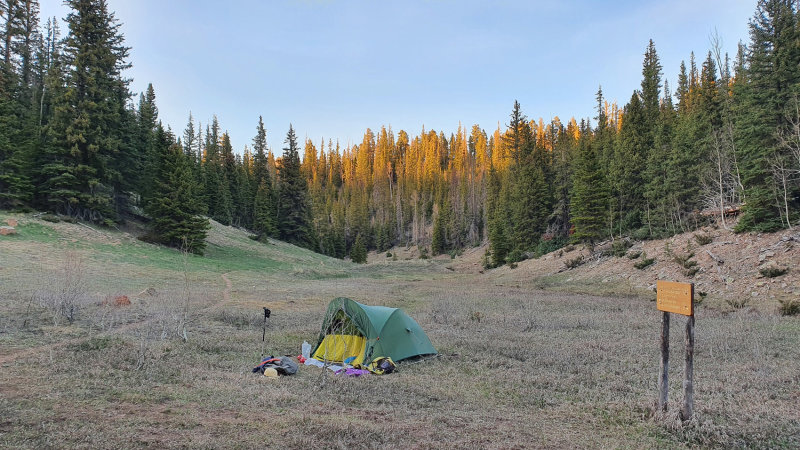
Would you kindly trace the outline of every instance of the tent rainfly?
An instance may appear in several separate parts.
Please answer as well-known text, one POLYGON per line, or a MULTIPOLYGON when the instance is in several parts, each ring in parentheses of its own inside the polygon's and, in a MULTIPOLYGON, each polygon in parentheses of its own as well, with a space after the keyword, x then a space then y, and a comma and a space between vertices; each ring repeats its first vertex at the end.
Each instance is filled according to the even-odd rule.
POLYGON ((426 334, 418 324, 401 309, 381 306, 368 306, 347 298, 340 297, 330 301, 317 344, 312 353, 313 357, 321 361, 342 362, 352 357, 351 365, 366 364, 378 357, 389 357, 396 362, 417 356, 437 353, 426 334))

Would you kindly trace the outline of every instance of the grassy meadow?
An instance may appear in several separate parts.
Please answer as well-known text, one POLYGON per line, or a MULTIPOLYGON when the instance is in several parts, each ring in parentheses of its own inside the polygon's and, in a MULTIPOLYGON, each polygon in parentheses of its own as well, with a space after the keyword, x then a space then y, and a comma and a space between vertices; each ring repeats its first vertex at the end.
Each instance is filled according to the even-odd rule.
POLYGON ((280 242, 257 243, 238 230, 214 224, 204 258, 139 242, 124 232, 15 216, 20 222, 17 235, 0 237, 0 447, 211 447, 368 448, 380 446, 422 448, 676 448, 685 447, 798 448, 800 442, 800 319, 747 307, 731 312, 700 306, 696 317, 695 419, 683 424, 676 418, 681 400, 684 317, 672 316, 669 413, 655 414, 660 318, 652 295, 615 294, 589 295, 586 285, 577 293, 548 289, 548 283, 519 271, 466 274, 448 269, 449 260, 392 260, 356 265, 318 255, 280 242), (303 365, 297 375, 270 380, 250 372, 263 355, 297 355, 304 340, 314 343, 329 300, 343 295, 364 303, 401 307, 419 322, 441 354, 437 357, 399 365, 396 374, 349 379, 303 365), (262 306, 273 310, 262 343, 262 306), (115 297, 128 296, 131 306, 114 306, 115 297))

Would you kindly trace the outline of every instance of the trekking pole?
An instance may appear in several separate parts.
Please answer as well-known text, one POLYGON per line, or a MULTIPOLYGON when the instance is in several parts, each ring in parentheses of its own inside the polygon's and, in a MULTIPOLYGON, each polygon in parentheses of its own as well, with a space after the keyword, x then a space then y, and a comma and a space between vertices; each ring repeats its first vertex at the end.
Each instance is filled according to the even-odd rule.
POLYGON ((264 318, 262 336, 262 343, 265 342, 265 337, 267 321, 271 314, 271 312, 267 307, 263 307, 264 313, 264 318))

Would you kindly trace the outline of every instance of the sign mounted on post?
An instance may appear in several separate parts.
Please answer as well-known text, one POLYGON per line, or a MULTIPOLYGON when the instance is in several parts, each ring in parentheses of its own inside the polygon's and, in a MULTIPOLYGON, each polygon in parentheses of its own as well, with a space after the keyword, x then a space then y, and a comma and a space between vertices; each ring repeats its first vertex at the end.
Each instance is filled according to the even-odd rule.
POLYGON ((661 311, 685 315, 686 316, 693 316, 693 295, 694 287, 693 283, 685 283, 657 280, 657 309, 661 311))
POLYGON ((695 320, 693 306, 694 285, 690 283, 683 283, 657 280, 657 309, 663 312, 661 327, 661 355, 658 385, 659 396, 657 405, 660 410, 667 412, 669 349, 669 334, 670 312, 687 316, 685 340, 686 348, 686 354, 684 364, 684 379, 683 384, 684 398, 680 416, 682 420, 688 420, 692 418, 693 412, 693 400, 694 396, 693 379, 694 330, 695 320))

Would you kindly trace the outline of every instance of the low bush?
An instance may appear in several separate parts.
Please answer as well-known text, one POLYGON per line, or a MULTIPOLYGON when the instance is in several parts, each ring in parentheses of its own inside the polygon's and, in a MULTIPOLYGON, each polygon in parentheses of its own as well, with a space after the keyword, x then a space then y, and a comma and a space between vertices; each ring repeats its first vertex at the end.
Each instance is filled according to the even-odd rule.
POLYGON ((695 234, 694 237, 695 241, 701 246, 709 244, 713 241, 713 237, 707 234, 695 234))
POLYGON ((779 300, 779 311, 780 315, 785 316, 794 316, 800 314, 800 301, 796 300, 779 300))
POLYGON ((525 259, 525 255, 523 252, 518 249, 513 249, 508 255, 506 259, 507 263, 513 263, 517 262, 522 261, 525 259))
POLYGON ((736 310, 738 310, 746 307, 749 303, 749 298, 745 297, 743 298, 738 298, 730 299, 726 300, 726 303, 730 306, 736 310))
POLYGON ((696 255, 691 251, 685 254, 674 254, 673 259, 676 263, 684 269, 690 269, 697 265, 696 261, 690 260, 696 255))
POLYGON ((655 258, 647 258, 647 257, 646 253, 642 252, 642 259, 634 264, 635 269, 643 270, 651 265, 655 263, 655 258))
POLYGON ((585 262, 583 256, 579 256, 571 259, 567 259, 565 262, 565 266, 569 269, 573 269, 580 266, 581 265, 585 262))
POLYGON ((481 260, 482 267, 485 269, 491 269, 495 267, 493 263, 493 259, 491 251, 487 249, 483 256, 481 260))
POLYGON ((535 257, 537 258, 557 250, 561 248, 566 244, 566 240, 563 238, 554 238, 549 240, 541 240, 537 246, 535 253, 535 257))
POLYGON ((682 272, 685 276, 689 277, 693 277, 699 270, 699 267, 694 266, 687 269, 683 269, 682 272))
POLYGON ((782 268, 775 266, 768 266, 760 269, 759 271, 762 276, 766 278, 773 278, 784 275, 788 272, 788 268, 782 268))
POLYGON ((633 246, 632 242, 626 239, 622 240, 615 241, 612 245, 612 252, 613 256, 620 257, 625 256, 629 248, 633 246))
POLYGON ((102 350, 109 347, 115 343, 115 339, 108 337, 94 337, 76 344, 72 344, 68 346, 69 349, 76 352, 81 351, 93 351, 102 350))
POLYGON ((650 239, 653 237, 651 233, 649 228, 645 226, 633 231, 631 235, 632 238, 636 240, 645 240, 650 239))
POLYGON ((640 251, 631 251, 626 255, 628 259, 635 260, 633 259, 638 259, 642 254, 644 252, 640 251))

